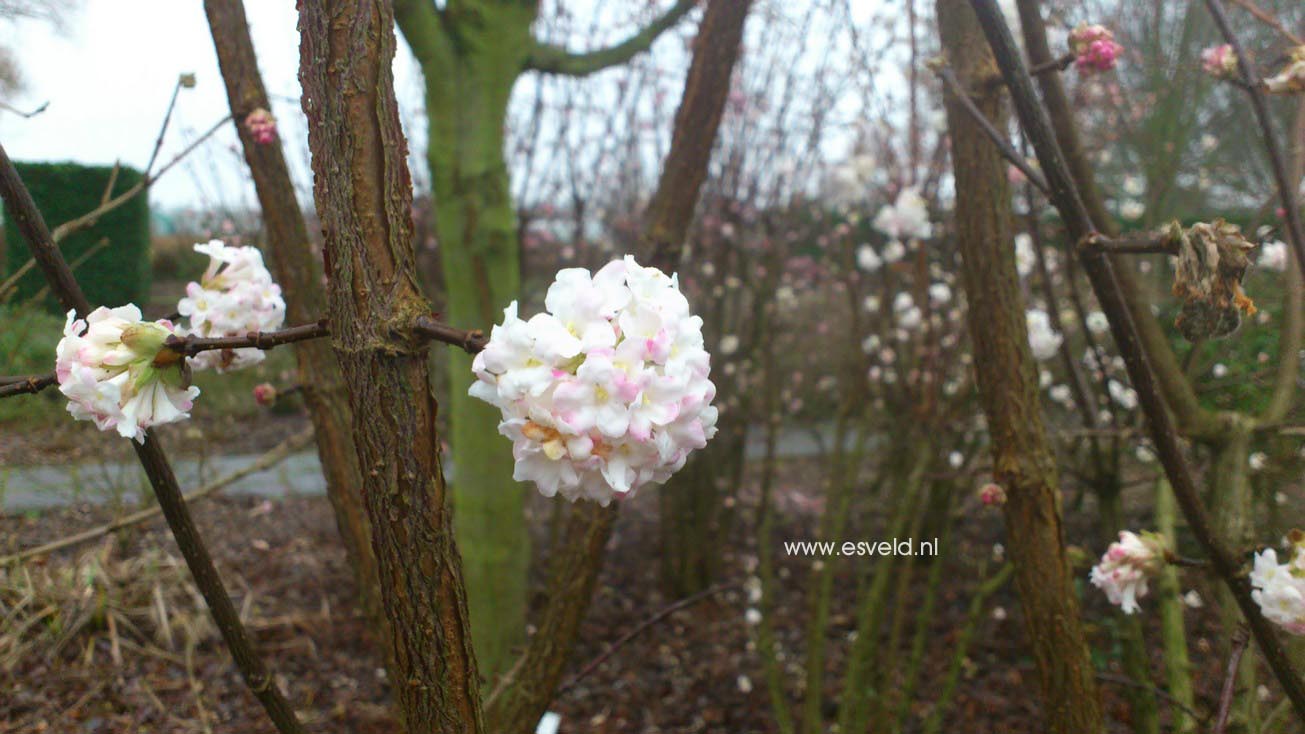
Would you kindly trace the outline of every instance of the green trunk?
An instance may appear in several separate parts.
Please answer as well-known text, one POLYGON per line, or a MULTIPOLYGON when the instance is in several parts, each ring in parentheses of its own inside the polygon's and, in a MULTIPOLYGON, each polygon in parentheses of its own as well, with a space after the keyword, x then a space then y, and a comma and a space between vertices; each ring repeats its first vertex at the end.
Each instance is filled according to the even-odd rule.
MULTIPOLYGON (((519 296, 520 270, 516 224, 504 154, 503 126, 511 90, 520 71, 531 19, 525 11, 486 6, 495 12, 480 23, 468 23, 452 55, 423 64, 429 122, 429 159, 447 308, 445 320, 460 327, 486 329, 501 319, 502 309, 519 296)), ((523 510, 528 486, 513 481, 511 444, 498 434, 499 410, 466 394, 473 380, 470 356, 451 349, 449 414, 455 532, 462 555, 472 621, 473 638, 482 672, 490 681, 505 671, 525 639, 527 580, 530 548, 523 510)))
MULTIPOLYGON (((1211 513, 1218 524, 1220 533, 1234 549, 1249 547, 1253 537, 1253 508, 1249 469, 1252 422, 1240 414, 1225 414, 1227 431, 1223 442, 1215 447, 1211 513)), ((1256 685, 1255 656, 1247 654, 1243 656, 1228 728, 1229 732, 1255 732, 1258 713, 1256 685)), ((1236 603, 1225 586, 1220 585, 1217 597, 1221 616, 1226 631, 1225 640, 1230 639, 1234 630, 1241 625, 1243 619, 1236 603)))

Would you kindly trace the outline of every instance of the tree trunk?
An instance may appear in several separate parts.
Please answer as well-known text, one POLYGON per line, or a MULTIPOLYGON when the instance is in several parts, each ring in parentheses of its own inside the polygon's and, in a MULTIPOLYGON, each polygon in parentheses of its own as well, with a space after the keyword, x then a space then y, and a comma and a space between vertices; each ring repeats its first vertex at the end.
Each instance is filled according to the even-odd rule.
MULTIPOLYGON (((516 223, 504 154, 504 121, 511 91, 523 66, 533 12, 486 4, 480 18, 458 24, 464 43, 438 56, 419 56, 425 81, 429 139, 428 156, 448 321, 461 327, 488 329, 501 319, 502 309, 519 296, 520 270, 516 223)), ((454 462, 452 481, 456 534, 464 554, 476 649, 484 674, 491 681, 504 672, 525 640, 530 543, 524 512, 528 486, 514 481, 511 445, 498 434, 499 410, 466 394, 473 380, 470 356, 460 353, 450 355, 449 430, 454 462)), ((430 29, 401 15, 399 27, 414 50, 431 42, 430 29)))
MULTIPOLYGON (((1097 733, 1105 728, 1064 546, 1057 472, 1046 435, 1039 403, 1037 369, 1030 350, 1012 243, 1009 186, 1000 154, 952 95, 947 96, 946 103, 957 192, 956 219, 978 383, 992 441, 995 481, 1005 488, 1008 500, 1004 507, 1008 539, 1030 645, 1036 662, 1047 730, 1065 734, 1097 733)), ((937 0, 937 14, 942 43, 949 65, 958 72, 964 87, 975 91, 975 102, 998 129, 1005 129, 1005 111, 995 83, 997 68, 967 0, 937 0)))
MULTIPOLYGON (((242 0, 205 0, 205 7, 228 97, 232 116, 259 199, 272 267, 286 294, 288 322, 296 324, 313 322, 326 314, 326 295, 303 215, 279 140, 267 145, 256 144, 242 122, 253 109, 270 109, 249 31, 242 0)), ((358 582, 362 606, 373 624, 383 624, 385 619, 380 607, 376 561, 371 549, 370 527, 361 498, 361 478, 351 432, 352 416, 341 372, 328 343, 318 339, 296 343, 293 348, 297 362, 297 379, 311 418, 318 452, 335 518, 358 582)))
POLYGON ((363 473, 363 497, 370 518, 395 671, 393 682, 404 726, 412 732, 484 732, 476 659, 471 643, 469 615, 441 465, 436 404, 430 388, 426 347, 412 328, 416 319, 430 312, 418 285, 412 236, 411 183, 393 89, 394 21, 389 1, 323 0, 300 5, 301 72, 315 179, 314 194, 324 233, 332 340, 349 392, 357 454, 363 473))
MULTIPOLYGON (((1249 472, 1249 461, 1253 424, 1252 420, 1237 413, 1227 413, 1224 417, 1229 429, 1222 442, 1212 447, 1214 455, 1211 477, 1211 512, 1220 533, 1234 549, 1249 549, 1255 543, 1253 498, 1249 472)), ((1230 732, 1255 732, 1258 710, 1255 655, 1244 655, 1241 660, 1235 697, 1228 728, 1230 732)), ((1235 600, 1226 588, 1218 587, 1217 602, 1225 633, 1223 641, 1225 654, 1230 653, 1233 634, 1244 622, 1235 600)))
MULTIPOLYGON (((679 262, 714 146, 752 0, 713 0, 707 7, 693 45, 693 57, 677 112, 670 150, 664 162, 656 191, 645 214, 640 246, 642 262, 671 274, 679 262)), ((708 447, 660 491, 660 513, 663 561, 662 584, 672 597, 682 598, 707 588, 714 578, 720 552, 718 545, 725 493, 721 484, 728 484, 734 462, 740 461, 743 448, 743 425, 726 416, 714 444, 708 447)))

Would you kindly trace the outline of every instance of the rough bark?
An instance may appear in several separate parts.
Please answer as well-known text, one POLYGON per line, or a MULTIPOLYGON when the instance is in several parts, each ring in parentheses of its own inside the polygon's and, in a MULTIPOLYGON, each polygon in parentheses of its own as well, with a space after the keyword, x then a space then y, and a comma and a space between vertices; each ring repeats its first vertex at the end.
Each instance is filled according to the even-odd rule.
MULTIPOLYGON (((251 111, 271 108, 258 66, 242 0, 205 0, 204 4, 227 93, 232 116, 261 208, 270 264, 285 293, 289 323, 310 323, 326 313, 326 296, 317 259, 313 254, 307 227, 279 140, 263 146, 256 143, 242 122, 251 111)), ((376 560, 371 550, 370 527, 361 499, 361 475, 351 433, 352 417, 341 372, 328 343, 322 339, 296 343, 297 380, 312 422, 319 457, 338 528, 355 571, 363 608, 375 625, 385 622, 380 607, 376 560)))
POLYGON ((475 652, 471 643, 469 614, 446 494, 436 423, 437 406, 430 388, 426 350, 413 328, 416 320, 430 311, 417 282, 411 215, 412 189, 390 71, 395 50, 394 22, 389 1, 324 0, 300 5, 302 103, 308 118, 315 198, 324 231, 330 326, 334 347, 349 392, 357 456, 363 472, 363 497, 371 521, 383 602, 388 618, 395 691, 404 725, 413 732, 484 732, 475 652))
MULTIPOLYGON (((707 7, 693 45, 693 55, 675 121, 670 150, 666 156, 655 193, 645 214, 639 250, 644 263, 672 273, 679 261, 708 168, 752 0, 714 0, 707 7)), ((671 595, 680 598, 705 590, 712 582, 720 553, 716 546, 724 496, 717 484, 729 466, 741 457, 742 436, 724 432, 660 491, 663 585, 671 595)))
MULTIPOLYGON (((1010 199, 1004 163, 995 149, 950 93, 946 102, 957 191, 956 220, 978 383, 992 441, 995 480, 1006 489, 1008 500, 1004 508, 1010 549, 1029 642, 1035 659, 1047 730, 1066 734, 1104 731, 1104 723, 1064 546, 1057 472, 1039 406, 1037 369, 1030 350, 1011 237, 1010 199)), ((937 16, 946 59, 965 85, 978 93, 974 101, 998 129, 1004 129, 1006 112, 993 84, 998 72, 968 2, 964 0, 937 0, 937 16)))
POLYGON ((707 175, 706 161, 710 160, 731 83, 732 74, 739 55, 746 19, 753 0, 714 0, 708 4, 693 44, 693 56, 676 116, 670 149, 663 164, 658 187, 646 212, 642 243, 645 264, 670 272, 675 269, 697 202, 701 186, 707 175))

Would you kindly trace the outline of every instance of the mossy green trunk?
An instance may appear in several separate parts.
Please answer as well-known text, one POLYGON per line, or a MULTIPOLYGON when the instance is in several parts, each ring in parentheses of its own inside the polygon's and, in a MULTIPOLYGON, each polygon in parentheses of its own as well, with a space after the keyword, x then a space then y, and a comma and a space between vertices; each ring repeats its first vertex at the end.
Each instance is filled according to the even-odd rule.
MULTIPOLYGON (((428 157, 448 323, 487 330, 500 319, 503 307, 519 296, 520 270, 516 224, 504 154, 504 123, 511 91, 524 66, 534 13, 531 9, 488 4, 479 7, 477 17, 459 17, 457 41, 441 37, 397 4, 399 26, 421 63, 425 84, 429 134, 428 157)), ((470 356, 458 352, 449 358, 449 422, 455 531, 462 553, 475 644, 482 673, 491 680, 505 671, 517 649, 524 645, 529 544, 524 515, 525 485, 513 481, 511 445, 498 434, 499 413, 494 407, 466 395, 472 380, 470 356)))

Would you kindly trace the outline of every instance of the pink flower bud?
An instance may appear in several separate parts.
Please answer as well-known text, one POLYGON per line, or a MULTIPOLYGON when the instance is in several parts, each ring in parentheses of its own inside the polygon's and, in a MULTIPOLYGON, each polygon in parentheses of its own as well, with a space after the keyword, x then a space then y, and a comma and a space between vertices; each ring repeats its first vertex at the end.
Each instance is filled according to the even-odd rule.
POLYGON ((244 121, 244 126, 257 145, 266 145, 275 141, 277 133, 276 121, 269 111, 263 108, 258 108, 248 114, 244 121))
POLYGON ((1237 58, 1230 44, 1222 44, 1205 49, 1201 54, 1203 69, 1206 73, 1216 78, 1230 77, 1236 73, 1238 64, 1237 58))
POLYGON ((256 403, 261 406, 267 407, 273 405, 276 401, 278 394, 277 389, 269 383, 265 382, 255 386, 252 392, 256 403))
POLYGON ((1069 34, 1069 45, 1076 58, 1075 63, 1080 72, 1085 73, 1105 72, 1114 68, 1118 58, 1123 53, 1123 47, 1114 41, 1113 33, 1102 25, 1085 24, 1077 27, 1069 34))
POLYGON ((1005 491, 1001 486, 994 483, 988 483, 981 488, 979 493, 980 501, 986 506, 997 507, 1005 505, 1007 498, 1005 491))

